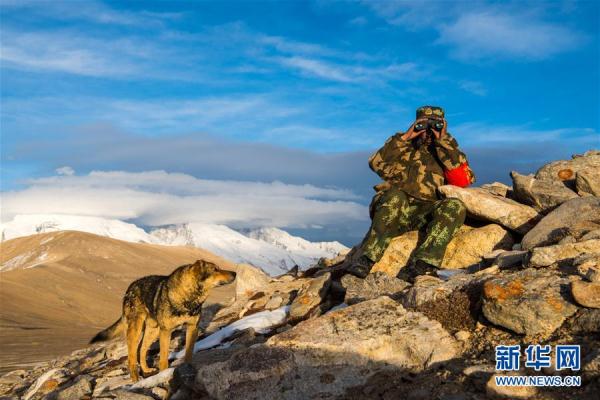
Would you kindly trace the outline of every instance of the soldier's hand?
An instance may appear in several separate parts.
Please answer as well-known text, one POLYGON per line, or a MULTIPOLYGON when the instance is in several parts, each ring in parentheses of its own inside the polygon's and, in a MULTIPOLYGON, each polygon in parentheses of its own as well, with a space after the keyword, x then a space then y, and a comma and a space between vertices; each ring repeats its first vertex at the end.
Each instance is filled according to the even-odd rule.
POLYGON ((406 141, 412 140, 413 139, 421 135, 425 134, 426 130, 420 131, 415 131, 415 126, 417 123, 426 121, 426 117, 421 119, 417 119, 409 128, 406 132, 401 138, 406 141))
POLYGON ((439 131, 434 130, 436 129, 432 129, 432 131, 435 137, 435 139, 439 140, 442 137, 446 135, 447 131, 447 122, 445 118, 443 120, 443 126, 441 130, 439 131))

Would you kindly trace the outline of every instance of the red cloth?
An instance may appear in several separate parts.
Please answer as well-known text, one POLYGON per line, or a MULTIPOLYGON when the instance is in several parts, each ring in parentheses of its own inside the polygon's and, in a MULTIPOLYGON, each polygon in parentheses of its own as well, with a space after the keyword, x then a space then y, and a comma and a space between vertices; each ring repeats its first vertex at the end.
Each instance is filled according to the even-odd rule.
POLYGON ((473 180, 473 176, 471 171, 467 163, 462 163, 460 166, 451 170, 445 170, 444 173, 446 179, 449 184, 461 187, 465 187, 470 185, 473 180))

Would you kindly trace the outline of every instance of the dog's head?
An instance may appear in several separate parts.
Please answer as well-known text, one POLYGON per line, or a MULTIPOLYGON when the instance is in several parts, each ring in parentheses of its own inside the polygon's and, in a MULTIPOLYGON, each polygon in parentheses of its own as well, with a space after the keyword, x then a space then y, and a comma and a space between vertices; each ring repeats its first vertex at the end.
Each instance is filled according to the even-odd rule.
POLYGON ((221 269, 214 263, 202 260, 198 260, 191 266, 198 280, 202 281, 205 289, 208 289, 230 283, 234 281, 236 276, 236 272, 221 269))

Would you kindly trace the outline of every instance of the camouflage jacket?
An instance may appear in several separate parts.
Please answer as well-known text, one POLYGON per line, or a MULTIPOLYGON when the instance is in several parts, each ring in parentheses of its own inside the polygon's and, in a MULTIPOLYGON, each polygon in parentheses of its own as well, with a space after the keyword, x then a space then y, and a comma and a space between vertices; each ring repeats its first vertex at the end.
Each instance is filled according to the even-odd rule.
POLYGON ((434 139, 430 145, 424 145, 417 147, 413 141, 406 141, 401 138, 404 133, 399 132, 388 139, 382 148, 377 151, 370 157, 369 162, 370 168, 383 179, 386 183, 375 186, 376 191, 382 190, 391 185, 398 185, 408 194, 414 197, 425 200, 437 200, 436 188, 445 184, 448 172, 464 170, 467 182, 472 183, 476 180, 470 169, 465 155, 459 148, 455 139, 448 133, 439 140, 434 139))

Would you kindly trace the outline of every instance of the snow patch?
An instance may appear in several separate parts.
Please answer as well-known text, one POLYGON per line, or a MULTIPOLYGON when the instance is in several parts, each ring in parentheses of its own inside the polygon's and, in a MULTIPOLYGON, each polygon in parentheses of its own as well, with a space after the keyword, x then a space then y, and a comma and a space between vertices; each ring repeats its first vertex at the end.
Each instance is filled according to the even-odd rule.
MULTIPOLYGON (((194 353, 203 350, 215 347, 219 345, 225 340, 236 332, 245 329, 252 328, 258 333, 263 334, 269 332, 272 328, 281 324, 285 321, 289 311, 290 306, 284 306, 272 311, 267 310, 253 314, 238 320, 201 340, 196 342, 194 346, 194 353)), ((185 350, 179 352, 170 354, 169 359, 177 359, 182 358, 185 354, 185 350)))

